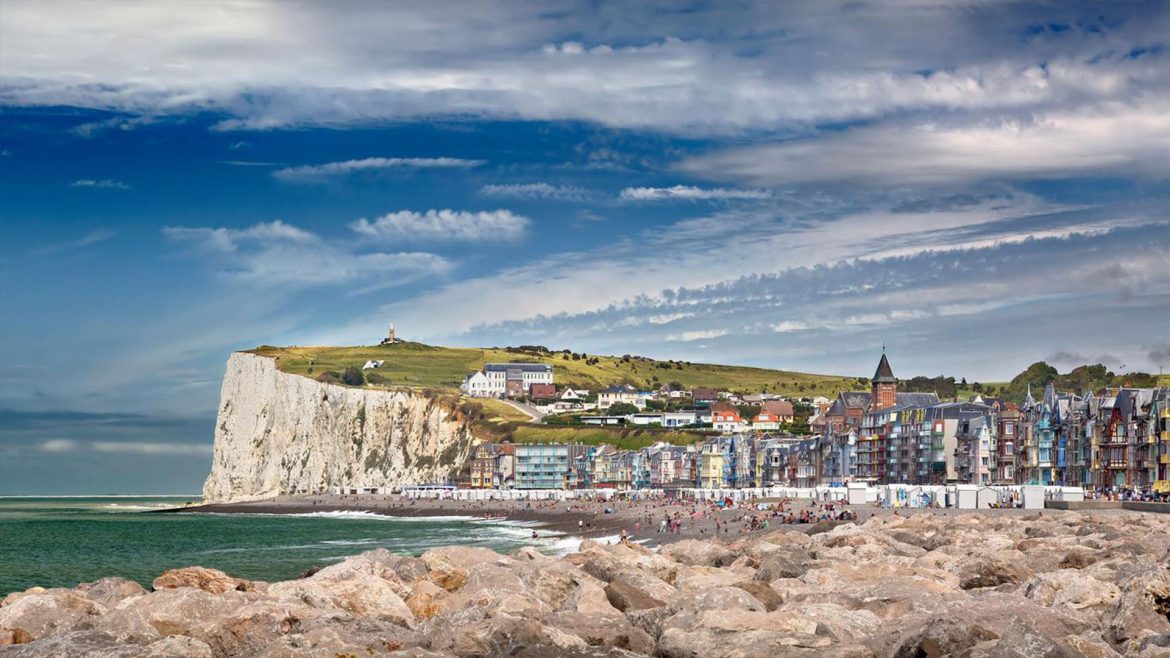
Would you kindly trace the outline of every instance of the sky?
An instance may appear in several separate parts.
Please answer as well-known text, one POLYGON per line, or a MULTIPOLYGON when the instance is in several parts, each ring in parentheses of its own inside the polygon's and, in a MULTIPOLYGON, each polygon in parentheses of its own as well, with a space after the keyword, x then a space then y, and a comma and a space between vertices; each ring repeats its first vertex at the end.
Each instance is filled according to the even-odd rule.
POLYGON ((1098 361, 1117 371, 1170 369, 1170 6, 1157 2, 859 1, 598 3, 264 2, 0 2, 0 494, 197 492, 208 470, 220 381, 229 352, 262 344, 371 344, 394 322, 399 336, 434 344, 470 346, 541 344, 553 348, 866 376, 884 346, 899 377, 946 374, 974 381, 1005 380, 1042 358, 1061 369, 1098 361))

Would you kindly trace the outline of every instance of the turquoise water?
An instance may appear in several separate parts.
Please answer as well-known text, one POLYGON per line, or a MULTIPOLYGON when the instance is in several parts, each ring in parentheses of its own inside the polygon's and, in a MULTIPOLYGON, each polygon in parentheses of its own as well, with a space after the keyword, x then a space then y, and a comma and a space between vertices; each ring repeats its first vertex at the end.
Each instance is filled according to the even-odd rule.
MULTIPOLYGON (((531 543, 531 528, 513 524, 473 520, 397 519, 362 514, 244 515, 152 514, 149 509, 177 506, 198 497, 166 497, 0 498, 0 596, 36 585, 47 587, 70 587, 106 576, 119 576, 139 581, 146 586, 165 569, 193 565, 216 568, 243 578, 270 581, 294 578, 309 568, 328 565, 353 554, 379 547, 403 554, 417 554, 431 547, 454 544, 486 546, 503 552, 531 543)), ((536 542, 542 550, 558 551, 559 540, 550 537, 536 542)))

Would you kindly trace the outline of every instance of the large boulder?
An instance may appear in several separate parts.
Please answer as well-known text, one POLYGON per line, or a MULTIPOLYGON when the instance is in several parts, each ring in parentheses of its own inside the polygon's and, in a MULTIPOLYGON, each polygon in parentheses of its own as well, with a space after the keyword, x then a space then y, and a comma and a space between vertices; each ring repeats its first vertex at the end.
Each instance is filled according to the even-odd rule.
POLYGON ((666 545, 662 550, 663 555, 679 563, 694 566, 719 567, 730 566, 740 555, 728 547, 715 541, 706 541, 689 539, 666 545))
POLYGON ((255 585, 250 581, 233 577, 219 570, 202 567, 184 567, 186 568, 168 570, 153 581, 152 585, 155 590, 185 587, 196 588, 214 594, 219 594, 229 591, 249 591, 255 589, 255 585))
POLYGON ((105 606, 66 589, 50 589, 23 594, 19 597, 9 597, 6 604, 0 608, 0 629, 19 630, 35 639, 72 631, 90 629, 98 618, 107 611, 105 606))
POLYGON ((268 596, 278 601, 293 602, 317 609, 340 609, 354 614, 392 621, 404 626, 412 626, 415 620, 413 614, 403 599, 411 594, 410 588, 403 584, 393 570, 381 562, 358 556, 326 568, 307 578, 273 584, 268 589, 268 596))
POLYGON ((148 592, 137 582, 117 577, 107 577, 96 581, 80 584, 73 590, 86 598, 101 604, 107 608, 111 608, 126 599, 144 595, 148 592))
POLYGON ((1120 597, 1120 589, 1111 582, 1104 581, 1076 569, 1064 569, 1056 571, 1039 574, 1026 583, 1023 590, 1026 597, 1046 606, 1064 606, 1075 609, 1090 608, 1103 608, 1114 605, 1120 597))
POLYGON ((616 609, 625 612, 662 607, 678 594, 678 590, 664 581, 653 576, 638 571, 626 570, 616 574, 605 587, 605 592, 610 602, 616 609))
POLYGON ((997 587, 1001 585, 1022 583, 1032 577, 1033 573, 1025 567, 994 557, 981 557, 963 562, 956 574, 960 580, 960 586, 965 590, 980 588, 997 587))
POLYGON ((1 648, 0 653, 5 658, 140 658, 143 654, 143 647, 122 643, 115 638, 99 631, 89 630, 77 630, 52 635, 30 643, 1 648))
POLYGON ((231 591, 216 595, 197 588, 183 587, 156 591, 146 596, 126 599, 107 614, 94 622, 96 628, 123 642, 149 643, 164 636, 189 634, 195 627, 213 625, 225 619, 239 608, 259 599, 259 594, 231 591))

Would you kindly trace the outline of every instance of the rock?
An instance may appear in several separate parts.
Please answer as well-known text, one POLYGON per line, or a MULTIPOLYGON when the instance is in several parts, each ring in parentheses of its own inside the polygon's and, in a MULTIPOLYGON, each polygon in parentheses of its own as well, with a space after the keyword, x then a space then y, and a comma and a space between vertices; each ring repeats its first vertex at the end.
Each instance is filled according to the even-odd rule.
POLYGON ((766 611, 773 611, 782 606, 784 601, 780 594, 768 584, 755 580, 737 582, 733 586, 747 592, 763 604, 766 611))
POLYGON ((8 646, 29 643, 33 641, 33 637, 27 632, 20 628, 12 628, 10 629, 0 629, 0 646, 8 646))
POLYGON ((557 612, 542 619, 547 626, 559 629, 578 637, 590 646, 601 646, 628 650, 641 655, 649 654, 654 650, 655 642, 645 631, 630 624, 623 615, 593 615, 580 612, 557 612))
POLYGON ((1091 608, 1103 608, 1115 604, 1120 597, 1120 590, 1112 583, 1099 580, 1076 569, 1064 569, 1059 571, 1039 574, 1027 582, 1024 588, 1024 595, 1042 605, 1049 606, 1064 606, 1074 609, 1091 608))
POLYGON ((964 563, 957 573, 960 579, 960 588, 965 589, 995 587, 1005 584, 1021 583, 1032 577, 1032 572, 1027 569, 994 557, 981 557, 964 563))
POLYGON ((616 609, 625 612, 655 608, 663 606, 677 594, 677 590, 663 581, 647 574, 631 571, 624 571, 617 574, 605 587, 605 593, 609 601, 616 609))
POLYGON ((107 614, 94 622, 95 627, 122 642, 150 643, 162 636, 188 634, 197 626, 212 625, 221 621, 243 606, 258 599, 259 594, 231 591, 216 595, 197 588, 183 587, 156 591, 145 596, 126 599, 107 614))
POLYGON ((26 593, 0 608, 0 629, 18 629, 35 639, 76 630, 85 630, 91 628, 95 620, 106 611, 106 607, 66 589, 51 589, 32 593, 26 593))
POLYGON ((1139 638, 1145 632, 1161 635, 1170 636, 1170 569, 1162 565, 1154 566, 1140 565, 1118 574, 1118 584, 1121 595, 1115 606, 1105 614, 1105 638, 1116 646, 1139 638))
POLYGON ((92 582, 79 584, 74 590, 86 598, 100 604, 110 609, 123 600, 147 594, 146 590, 138 582, 116 577, 108 577, 92 582))
POLYGON ((1097 561, 1097 557, 1087 550, 1075 549, 1066 554, 1060 561, 1058 566, 1063 569, 1081 569, 1091 565, 1097 561))
POLYGON ((835 643, 826 635, 817 635, 818 622, 797 613, 738 610, 719 611, 710 610, 702 613, 694 625, 687 627, 668 627, 659 638, 656 653, 665 658, 745 658, 764 655, 786 655, 800 649, 826 649, 835 643))
POLYGON ((32 642, 4 648, 0 652, 4 658, 139 658, 143 652, 142 647, 122 643, 107 634, 90 630, 81 630, 52 635, 32 642))
POLYGON ((422 579, 415 584, 412 592, 405 601, 407 606, 416 620, 423 620, 428 619, 440 613, 444 608, 442 601, 447 595, 446 591, 428 580, 422 579))
POLYGON ((210 646, 201 640, 186 636, 177 635, 164 638, 154 642, 145 647, 143 658, 214 658, 214 654, 210 646))
POLYGON ((604 586, 603 582, 560 560, 545 559, 525 566, 519 569, 521 581, 527 587, 539 598, 554 609, 560 609, 569 597, 574 595, 582 584, 588 583, 598 588, 604 586))
POLYGON ((233 577, 219 570, 201 567, 188 567, 166 571, 152 582, 154 590, 184 587, 191 587, 215 594, 219 594, 229 591, 248 591, 254 588, 253 584, 249 581, 233 577))
POLYGON ((799 578, 807 572, 807 568, 804 564, 804 559, 808 556, 794 556, 786 551, 778 551, 770 554, 762 560, 754 576, 755 580, 768 583, 781 578, 799 578))
POLYGON ((411 590, 400 581, 394 571, 378 561, 356 556, 335 565, 323 569, 309 578, 273 584, 268 589, 268 595, 277 601, 296 602, 315 609, 339 609, 358 615, 391 621, 403 626, 412 627, 416 619, 402 597, 411 595, 411 590))
POLYGON ((718 567, 729 566, 736 560, 738 554, 727 547, 712 541, 692 540, 683 540, 663 547, 662 554, 679 563, 694 566, 718 567))
POLYGON ((467 546, 447 546, 426 551, 420 557, 430 570, 447 570, 456 569, 469 570, 479 565, 497 563, 506 563, 508 559, 487 548, 467 546))
POLYGON ((227 618, 193 628, 190 634, 206 643, 216 656, 257 656, 283 637, 300 631, 303 620, 312 613, 303 606, 295 607, 276 602, 265 601, 249 604, 237 609, 227 618))

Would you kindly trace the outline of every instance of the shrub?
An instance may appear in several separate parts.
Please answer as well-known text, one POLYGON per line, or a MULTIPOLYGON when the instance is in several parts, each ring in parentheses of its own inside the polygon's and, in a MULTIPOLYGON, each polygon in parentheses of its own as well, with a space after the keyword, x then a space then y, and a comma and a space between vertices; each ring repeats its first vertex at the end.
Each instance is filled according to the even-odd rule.
POLYGON ((380 374, 371 372, 365 376, 366 382, 374 385, 385 386, 390 384, 390 380, 386 377, 380 374))
POLYGON ((620 402, 612 405, 606 410, 608 415, 619 416, 637 413, 639 410, 635 405, 628 403, 620 402))
POLYGON ((341 382, 341 375, 335 371, 323 371, 316 379, 317 381, 325 383, 332 383, 336 384, 341 382))
POLYGON ((366 381, 362 371, 355 367, 352 366, 345 369, 341 376, 342 383, 351 386, 362 386, 366 381))

